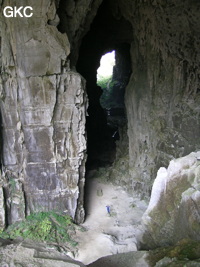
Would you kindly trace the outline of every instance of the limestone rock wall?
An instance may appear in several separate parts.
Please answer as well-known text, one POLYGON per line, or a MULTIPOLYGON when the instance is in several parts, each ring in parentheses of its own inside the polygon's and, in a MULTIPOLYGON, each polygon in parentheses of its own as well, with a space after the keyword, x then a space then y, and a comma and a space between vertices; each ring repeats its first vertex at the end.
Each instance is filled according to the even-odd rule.
MULTIPOLYGON (((125 94, 125 102, 128 126, 129 158, 129 174, 117 175, 117 180, 122 182, 129 191, 137 191, 141 197, 149 197, 156 172, 160 166, 167 166, 170 160, 187 154, 200 148, 200 115, 199 64, 200 54, 198 49, 200 41, 200 30, 198 20, 200 5, 197 1, 181 1, 171 2, 163 0, 150 1, 136 0, 116 1, 111 0, 103 2, 95 21, 96 28, 91 27, 90 36, 87 40, 88 54, 93 58, 101 51, 116 48, 122 44, 130 45, 131 63, 130 71, 132 72, 125 94)), ((85 71, 90 80, 91 73, 87 67, 85 71)), ((94 117, 98 115, 93 110, 94 117)), ((85 60, 90 62, 89 58, 85 60)))
POLYGON ((59 30, 62 32, 66 32, 70 42, 72 46, 71 49, 71 56, 70 54, 71 63, 73 67, 76 65, 79 53, 79 49, 81 44, 82 39, 88 31, 92 22, 96 15, 99 7, 103 0, 70 0, 66 1, 62 0, 59 3, 59 7, 58 12, 60 19, 59 30))
POLYGON ((144 232, 141 239, 142 244, 146 248, 151 248, 175 244, 182 239, 188 238, 194 240, 200 240, 200 228, 199 224, 200 218, 199 214, 200 214, 199 206, 200 200, 199 183, 200 176, 200 152, 192 153, 184 157, 171 161, 167 169, 162 166, 159 170, 153 186, 151 197, 149 205, 142 219, 144 227, 144 232))
MULTIPOLYGON (((198 149, 200 145, 200 101, 199 70, 200 54, 199 50, 200 36, 199 14, 200 6, 199 1, 133 0, 120 1, 105 0, 100 8, 101 0, 43 1, 39 3, 33 0, 13 0, 12 5, 21 6, 31 5, 34 10, 34 16, 28 19, 22 18, 0 19, 0 59, 1 137, 2 165, 1 194, 3 210, 0 216, 3 226, 5 223, 4 212, 8 215, 7 222, 11 223, 21 219, 32 211, 54 209, 64 210, 79 222, 83 221, 84 214, 83 203, 83 192, 85 171, 86 149, 85 122, 87 103, 84 79, 68 66, 76 67, 80 46, 84 36, 89 31, 92 21, 101 8, 101 17, 97 22, 97 30, 93 28, 89 41, 94 62, 101 53, 124 43, 130 45, 132 75, 126 88, 125 101, 128 125, 129 157, 125 156, 125 162, 129 161, 129 174, 121 179, 130 191, 135 190, 143 197, 149 197, 152 185, 157 169, 161 166, 167 166, 172 157, 180 157, 198 149), (105 17, 112 26, 105 27, 105 17), (92 38, 96 32, 99 39, 92 38), (92 41, 98 48, 93 47, 92 41)), ((93 75, 94 71, 87 67, 88 76, 93 75)), ((6 4, 6 1, 0 1, 1 11, 6 4)), ((122 170, 125 168, 122 160, 122 170)))
POLYGON ((134 0, 118 1, 110 0, 103 3, 105 9, 100 11, 106 14, 106 21, 110 21, 110 24, 104 24, 104 15, 99 16, 97 24, 99 27, 89 40, 92 47, 92 41, 97 46, 108 48, 113 47, 117 48, 120 43, 130 44, 131 66, 132 75, 126 88, 125 99, 128 126, 129 158, 129 174, 125 177, 121 175, 116 178, 122 181, 129 191, 136 190, 141 197, 149 197, 153 181, 159 166, 167 166, 170 160, 187 154, 200 148, 200 89, 199 71, 200 53, 198 48, 200 41, 200 29, 198 21, 200 5, 197 1, 183 1, 179 0, 175 2, 162 0, 151 1, 141 0, 134 0), (118 21, 123 21, 127 22, 117 25, 118 21), (101 36, 96 44, 98 34, 101 36))
MULTIPOLYGON (((67 58, 70 52, 70 45, 66 34, 61 34, 53 24, 49 25, 48 22, 54 20, 56 16, 55 2, 47 0, 40 2, 31 1, 13 1, 13 5, 29 5, 33 7, 34 15, 29 19, 19 17, 8 19, 4 18, 0 20, 1 51, 0 64, 1 71, 0 82, 1 104, 1 119, 2 123, 1 134, 2 163, 1 188, 1 197, 4 208, 1 213, 1 226, 5 225, 4 211, 7 215, 7 224, 23 219, 29 213, 34 211, 61 210, 69 214, 79 223, 84 220, 83 193, 86 155, 85 116, 87 105, 87 98, 85 92, 85 80, 77 73, 71 71, 68 67, 69 63, 67 58)), ((2 10, 6 3, 0 6, 2 10)))
POLYGON ((148 196, 151 190, 151 185, 157 170, 161 166, 167 166, 171 159, 185 155, 200 148, 200 109, 199 70, 200 54, 198 49, 200 40, 200 29, 198 21, 198 17, 200 6, 196 1, 177 1, 174 3, 166 1, 130 1, 122 1, 119 5, 121 12, 132 24, 134 36, 131 46, 132 74, 128 87, 126 89, 126 105, 128 121, 129 150, 130 164, 130 176, 132 180, 132 189, 137 191, 142 197, 148 196))

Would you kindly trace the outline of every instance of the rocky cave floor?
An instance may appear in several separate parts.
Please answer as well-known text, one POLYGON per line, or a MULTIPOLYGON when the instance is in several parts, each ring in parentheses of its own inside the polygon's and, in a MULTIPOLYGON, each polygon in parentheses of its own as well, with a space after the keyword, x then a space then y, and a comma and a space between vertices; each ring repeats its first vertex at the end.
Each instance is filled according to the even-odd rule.
POLYGON ((163 266, 178 267, 186 266, 189 267, 200 266, 200 243, 195 241, 185 240, 173 247, 163 248, 154 251, 138 251, 137 244, 137 237, 142 232, 141 219, 147 207, 147 203, 143 200, 138 199, 137 195, 129 195, 121 186, 115 185, 108 181, 101 175, 87 179, 86 194, 86 212, 87 214, 85 222, 78 228, 73 237, 79 243, 72 252, 68 252, 60 250, 43 243, 38 243, 34 241, 21 239, 11 240, 4 240, 0 238, 0 267, 82 267, 86 266, 91 267, 141 267, 145 266, 152 267, 154 266, 159 267, 163 266), (188 255, 192 256, 190 260, 184 256, 187 251, 188 255), (109 215, 105 206, 110 206, 110 213, 109 215), (80 231, 81 227, 85 231, 80 231))
POLYGON ((146 209, 147 203, 138 199, 135 195, 130 196, 121 186, 112 185, 112 183, 103 181, 101 177, 96 178, 90 178, 88 182, 87 189, 86 207, 87 215, 85 222, 82 226, 87 230, 84 232, 79 231, 77 234, 77 239, 79 243, 77 252, 74 259, 83 262, 84 264, 88 264, 97 260, 97 259, 108 255, 122 253, 132 251, 137 251, 137 244, 136 235, 139 234, 141 217, 146 209), (107 211, 106 205, 110 207, 110 215, 107 211))
POLYGON ((85 221, 82 225, 85 231, 77 231, 73 238, 78 241, 78 245, 74 251, 68 253, 63 256, 52 248, 48 248, 43 244, 38 244, 30 240, 26 241, 15 240, 6 242, 2 242, 0 250, 0 267, 28 266, 32 267, 39 266, 77 266, 74 262, 79 262, 78 266, 83 266, 80 262, 86 265, 88 265, 105 256, 132 251, 137 251, 137 243, 136 236, 140 231, 140 224, 141 218, 147 206, 146 202, 139 200, 135 195, 131 196, 120 186, 114 185, 101 177, 94 176, 96 177, 87 179, 86 198, 86 211, 87 215, 85 221), (110 207, 110 215, 107 211, 106 205, 110 207), (72 259, 76 261, 71 262, 72 259), (17 261, 18 265, 15 264, 17 261))

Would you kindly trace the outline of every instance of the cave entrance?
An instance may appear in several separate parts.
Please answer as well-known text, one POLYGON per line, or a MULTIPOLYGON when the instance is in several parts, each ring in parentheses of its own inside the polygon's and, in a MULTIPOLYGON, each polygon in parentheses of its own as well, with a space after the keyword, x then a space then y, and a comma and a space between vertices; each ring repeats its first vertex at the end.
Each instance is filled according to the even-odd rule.
MULTIPOLYGON (((87 134, 87 151, 88 157, 86 165, 87 174, 91 170, 97 170, 102 167, 105 168, 111 166, 116 158, 116 142, 121 138, 119 133, 121 128, 126 127, 127 122, 126 115, 126 111, 124 99, 125 89, 128 83, 131 72, 130 47, 128 43, 120 43, 114 47, 114 50, 109 48, 103 51, 98 53, 98 50, 94 52, 95 56, 87 56, 89 55, 81 52, 78 63, 78 71, 85 77, 87 82, 86 87, 89 101, 88 115, 86 124, 87 134), (114 58, 110 59, 106 66, 105 74, 101 74, 99 68, 102 57, 112 53, 114 58), (111 71, 106 70, 110 64, 111 71)), ((83 43, 82 49, 87 52, 87 50, 83 43)), ((91 49, 88 53, 92 53, 91 49)))
MULTIPOLYGON (((99 140, 99 148, 96 154, 93 150, 90 150, 91 154, 89 152, 89 158, 87 168, 88 166, 88 170, 95 168, 104 167, 111 165, 115 161, 116 147, 115 141, 119 138, 118 129, 117 125, 115 125, 114 120, 112 121, 114 117, 112 113, 114 108, 116 109, 114 94, 113 93, 115 81, 113 79, 113 73, 116 61, 115 56, 116 53, 115 50, 106 53, 101 56, 99 69, 98 67, 97 72, 97 76, 96 74, 97 82, 97 86, 101 88, 102 91, 99 100, 100 105, 103 110, 106 120, 106 125, 103 126, 103 130, 105 134, 103 139, 99 140)), ((94 144, 91 145, 94 146, 94 144)))
MULTIPOLYGON (((100 66, 97 70, 97 85, 101 87, 102 91, 102 94, 100 98, 100 104, 103 109, 106 116, 107 124, 107 125, 110 129, 110 132, 114 132, 112 134, 112 138, 115 140, 119 140, 118 127, 114 121, 117 113, 116 113, 120 108, 117 100, 119 93, 118 91, 116 95, 115 89, 117 81, 114 80, 114 76, 113 75, 116 62, 115 58, 116 52, 115 50, 112 51, 107 53, 101 57, 100 66)), ((120 99, 120 103, 122 101, 122 105, 124 105, 124 99, 120 99)))
POLYGON ((116 157, 116 141, 121 138, 118 129, 126 124, 126 115, 124 100, 125 88, 128 82, 131 73, 130 44, 132 40, 132 28, 129 22, 124 19, 123 17, 117 18, 112 14, 112 8, 108 1, 103 1, 90 27, 90 29, 83 39, 79 51, 79 55, 76 67, 77 71, 86 79, 86 89, 89 100, 88 115, 86 122, 87 136, 87 151, 88 157, 86 165, 86 171, 93 170, 103 167, 111 166, 116 157), (109 92, 110 94, 108 99, 105 99, 105 95, 97 82, 97 71, 100 65, 100 61, 102 56, 112 51, 115 51, 115 59, 116 63, 113 69, 113 75, 110 84, 112 88, 109 92))
POLYGON ((113 69, 116 63, 115 58, 115 50, 114 50, 110 52, 109 52, 102 56, 100 62, 100 66, 97 70, 97 85, 101 87, 102 91, 102 94, 100 98, 100 104, 102 108, 106 111, 109 111, 110 107, 111 109, 112 101, 112 91, 114 83, 113 78, 113 69))
POLYGON ((116 150, 116 145, 115 141, 119 138, 118 131, 118 126, 114 122, 113 117, 114 119, 113 109, 117 110, 117 103, 115 103, 114 91, 114 86, 115 82, 113 79, 113 75, 115 63, 115 50, 101 54, 98 64, 99 68, 96 69, 96 83, 93 90, 96 90, 90 92, 87 86, 87 90, 89 98, 89 108, 88 110, 89 116, 87 119, 87 123, 88 145, 87 150, 88 154, 88 158, 86 167, 87 171, 93 170, 97 170, 102 167, 103 168, 110 166, 114 162, 115 158, 116 150))

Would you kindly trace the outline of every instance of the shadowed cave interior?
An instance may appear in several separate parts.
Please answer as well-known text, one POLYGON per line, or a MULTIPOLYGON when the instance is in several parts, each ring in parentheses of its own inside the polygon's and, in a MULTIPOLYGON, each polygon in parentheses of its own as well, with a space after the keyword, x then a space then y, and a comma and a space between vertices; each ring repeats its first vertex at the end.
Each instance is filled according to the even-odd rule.
MULTIPOLYGON (((126 241, 126 249, 146 250, 173 245, 187 237, 199 242, 199 220, 200 195, 199 191, 200 155, 200 97, 199 90, 200 74, 199 69, 200 55, 199 51, 200 35, 199 12, 200 8, 199 1, 179 0, 175 1, 161 0, 148 1, 144 0, 80 0, 44 0, 38 10, 38 14, 25 23, 19 16, 16 20, 1 18, 1 29, 0 76, 2 127, 2 166, 0 194, 0 230, 25 219, 29 214, 56 211, 69 215, 77 225, 90 222, 91 229, 101 219, 106 228, 98 227, 103 246, 106 252, 119 253, 118 249, 113 250, 113 241, 126 241), (97 84, 97 71, 102 55, 114 50, 116 54, 116 64, 113 71, 113 86, 112 97, 104 108, 101 101, 102 90, 97 84), (149 205, 143 214, 134 221, 137 207, 150 200, 149 205), (135 237, 138 222, 141 227, 141 236, 135 237), (110 205, 113 218, 106 209, 106 205, 110 205), (91 194, 97 202, 91 199, 85 200, 91 194), (112 242, 105 248, 105 240, 112 242), (90 181, 94 186, 88 187, 90 181), (122 231, 118 232, 120 226, 122 231)), ((89 249, 86 257, 96 250, 99 258, 99 240, 95 239, 91 242, 97 227, 90 238, 87 231, 83 239, 83 252, 87 241, 89 249)), ((5 1, 1 1, 0 7, 5 7, 5 1)), ((32 2, 36 9, 38 3, 32 2)))
POLYGON ((88 116, 86 124, 88 145, 87 150, 88 157, 86 165, 87 171, 111 165, 114 161, 116 156, 116 142, 120 137, 118 128, 126 126, 126 113, 124 101, 125 88, 128 83, 131 72, 130 51, 130 39, 131 32, 129 23, 123 19, 117 20, 113 17, 108 2, 104 1, 100 7, 89 31, 83 39, 80 50, 77 66, 77 70, 86 80, 86 88, 89 100, 88 116), (115 83, 113 91, 112 100, 115 104, 115 107, 111 107, 107 110, 102 108, 100 104, 100 98, 103 92, 101 88, 97 84, 97 70, 100 64, 101 56, 115 49, 116 55, 116 64, 113 69, 113 79, 115 83))

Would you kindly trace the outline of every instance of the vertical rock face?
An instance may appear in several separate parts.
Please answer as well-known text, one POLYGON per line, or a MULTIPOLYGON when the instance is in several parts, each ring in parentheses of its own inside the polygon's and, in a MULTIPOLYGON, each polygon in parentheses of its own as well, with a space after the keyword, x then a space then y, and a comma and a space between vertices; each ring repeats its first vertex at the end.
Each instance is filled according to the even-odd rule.
POLYGON ((126 104, 128 120, 129 151, 130 161, 130 177, 133 177, 132 182, 133 190, 137 190, 141 196, 147 196, 150 191, 153 178, 157 169, 161 166, 167 166, 169 161, 173 158, 182 156, 196 150, 200 147, 200 117, 199 70, 200 53, 198 48, 200 39, 200 31, 199 24, 197 23, 200 7, 198 1, 176 1, 176 3, 170 3, 167 1, 135 1, 130 4, 130 1, 120 2, 120 9, 122 13, 132 24, 134 35, 134 39, 131 45, 132 75, 126 90, 126 104))
MULTIPOLYGON (((80 75, 69 70, 67 58, 70 52, 70 45, 66 35, 59 33, 55 26, 46 24, 49 20, 53 20, 56 15, 55 4, 46 0, 41 4, 31 0, 28 4, 32 6, 35 14, 30 18, 5 18, 1 20, 1 72, 0 87, 1 91, 2 143, 2 174, 1 183, 3 187, 5 208, 9 224, 22 219, 31 212, 54 210, 64 211, 72 216, 78 223, 84 219, 83 200, 84 174, 86 142, 85 135, 85 114, 87 106, 87 99, 85 93, 85 82, 80 75)), ((27 5, 24 0, 19 5, 27 5)))

